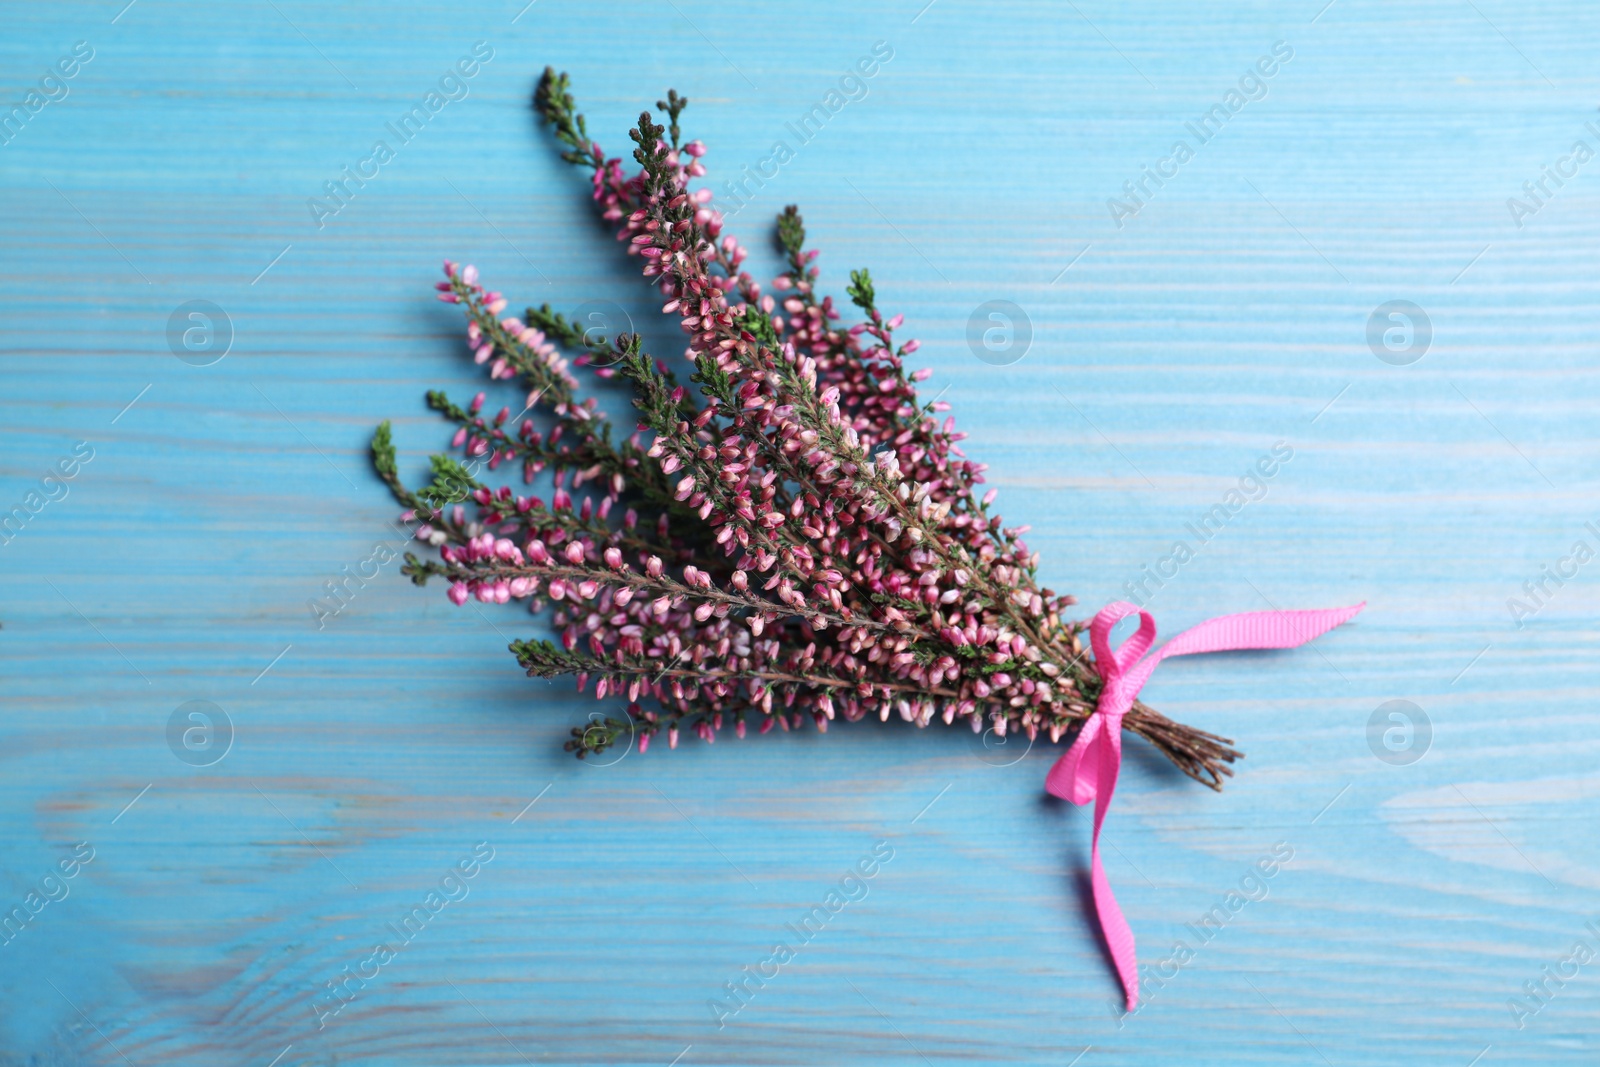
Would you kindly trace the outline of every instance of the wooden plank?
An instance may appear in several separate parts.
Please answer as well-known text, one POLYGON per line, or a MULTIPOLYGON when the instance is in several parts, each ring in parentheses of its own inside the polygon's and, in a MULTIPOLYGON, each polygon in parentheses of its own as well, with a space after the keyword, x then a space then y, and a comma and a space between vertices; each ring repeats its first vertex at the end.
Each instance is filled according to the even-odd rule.
POLYGON ((1 551, 3 905, 9 910, 82 840, 94 856, 0 953, 0 1063, 144 1064, 1195 1063, 1594 1063, 1600 989, 1573 944, 1597 949, 1595 593, 1589 564, 1519 621, 1506 604, 1594 535, 1596 206, 1591 160, 1559 188, 1543 174, 1592 133, 1600 20, 1589 5, 1427 2, 1209 6, 1016 3, 722 8, 710 5, 228 5, 14 4, 1 43, 8 107, 83 40, 94 56, 0 148, 2 506, 15 504, 82 440, 94 457, 1 551), (617 151, 628 123, 670 84, 687 94, 716 188, 786 139, 795 153, 736 220, 760 264, 775 266, 758 221, 798 201, 836 293, 851 266, 871 265, 885 306, 904 312, 1012 522, 1031 522, 1047 579, 1093 608, 1120 595, 1279 441, 1294 457, 1150 599, 1165 634, 1226 611, 1370 602, 1359 621, 1296 653, 1241 653, 1165 664, 1146 691, 1154 706, 1237 739, 1249 757, 1222 796, 1201 791, 1133 744, 1106 837, 1108 870, 1150 964, 1196 950, 1125 1020, 1085 905, 1088 814, 1041 797, 1050 748, 997 756, 961 733, 882 724, 651 752, 600 769, 570 761, 559 744, 593 705, 521 674, 503 646, 531 626, 511 609, 457 609, 386 570, 320 630, 306 603, 390 534, 393 509, 364 459, 372 426, 392 415, 408 473, 446 438, 420 402, 424 389, 477 390, 452 313, 428 296, 441 257, 472 260, 516 301, 618 301, 664 353, 675 344, 531 118, 527 96, 546 62, 571 70, 595 134, 617 151), (322 227, 307 206, 480 40, 494 57, 322 227), (707 1004, 762 961, 878 841, 894 858, 722 1027, 707 1004), (479 841, 494 857, 333 1015, 327 983, 356 970, 479 841), (203 768, 179 761, 165 739, 174 710, 197 699, 222 707, 235 732, 226 757, 203 768), (192 299, 223 307, 234 339, 220 363, 190 366, 168 350, 168 317, 192 299), (1033 342, 1019 363, 981 363, 965 342, 973 309, 1000 298, 1026 310, 1033 342), (1433 338, 1420 362, 1391 366, 1368 348, 1368 316, 1392 299, 1425 308, 1433 338), (1427 755, 1404 766, 1375 757, 1368 720, 1387 700, 1413 701, 1432 724, 1427 755), (880 39, 894 56, 803 145, 788 129, 880 39), (1188 130, 1281 40, 1294 54, 1204 143, 1188 130), (1194 153, 1118 227, 1108 204, 1182 137, 1194 153), (1192 927, 1236 889, 1253 898, 1202 937, 1192 927), (1541 203, 1518 219, 1506 203, 1543 179, 1541 203), (1294 853, 1270 878, 1250 874, 1276 848, 1294 853))

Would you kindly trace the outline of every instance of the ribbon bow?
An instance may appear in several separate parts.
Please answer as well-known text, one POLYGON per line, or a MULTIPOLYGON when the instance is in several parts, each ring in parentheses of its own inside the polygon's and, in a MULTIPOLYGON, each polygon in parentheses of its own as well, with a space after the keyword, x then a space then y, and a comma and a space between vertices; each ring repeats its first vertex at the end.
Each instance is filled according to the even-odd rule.
POLYGON ((1118 601, 1105 606, 1093 619, 1090 630, 1095 666, 1104 681, 1095 712, 1087 719, 1072 746, 1056 762, 1047 776, 1046 791, 1080 805, 1095 801, 1091 868, 1094 901, 1102 932, 1125 992, 1128 1011, 1138 1007, 1138 975, 1133 934, 1112 892, 1102 866, 1099 849, 1100 832, 1112 798, 1120 768, 1122 720, 1160 660, 1170 656, 1234 650, 1291 648, 1304 644, 1355 616, 1366 604, 1334 609, 1234 614, 1211 619, 1176 636, 1153 654, 1147 655, 1157 636, 1153 616, 1129 603, 1118 601), (1110 634, 1117 621, 1138 612, 1140 628, 1115 651, 1110 648, 1110 634))

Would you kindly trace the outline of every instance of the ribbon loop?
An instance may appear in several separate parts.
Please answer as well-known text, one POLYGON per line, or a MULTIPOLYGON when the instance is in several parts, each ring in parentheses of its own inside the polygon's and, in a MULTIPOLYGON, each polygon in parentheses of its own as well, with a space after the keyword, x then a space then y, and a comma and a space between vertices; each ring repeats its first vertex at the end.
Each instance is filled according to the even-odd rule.
MULTIPOLYGON (((1149 613, 1127 602, 1118 601, 1108 605, 1099 612, 1091 624, 1091 644, 1094 652, 1096 667, 1108 688, 1114 686, 1118 679, 1128 674, 1152 647, 1157 633, 1155 621, 1149 613), (1110 634, 1116 623, 1136 612, 1140 617, 1140 628, 1115 650, 1110 648, 1110 634)), ((1121 714, 1127 707, 1112 713, 1121 714)), ((1127 705, 1131 706, 1132 694, 1127 705)))
POLYGON ((1121 721, 1157 665, 1167 656, 1250 649, 1292 648, 1304 644, 1355 616, 1366 604, 1336 609, 1238 614, 1214 618, 1178 635, 1151 654, 1157 632, 1154 617, 1131 603, 1116 601, 1103 608, 1090 623, 1090 634, 1095 664, 1103 684, 1094 713, 1085 722, 1072 745, 1051 768, 1046 780, 1046 792, 1080 805, 1095 801, 1091 859, 1091 879, 1097 917, 1123 987, 1128 1010, 1138 1007, 1138 973, 1133 934, 1113 896, 1099 853, 1099 835, 1115 789, 1121 761, 1121 721), (1137 612, 1141 619, 1138 630, 1113 651, 1109 635, 1117 622, 1137 612))

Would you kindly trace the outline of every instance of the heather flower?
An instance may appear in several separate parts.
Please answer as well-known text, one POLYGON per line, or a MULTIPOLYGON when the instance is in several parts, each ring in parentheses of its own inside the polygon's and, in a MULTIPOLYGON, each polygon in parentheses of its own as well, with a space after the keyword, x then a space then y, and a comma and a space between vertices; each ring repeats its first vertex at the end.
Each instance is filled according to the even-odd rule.
MULTIPOLYGON (((520 469, 524 487, 548 477, 549 499, 484 482, 459 459, 434 455, 432 482, 413 492, 399 480, 387 422, 373 439, 374 462, 437 560, 408 555, 404 571, 419 584, 441 576, 454 603, 522 601, 550 618, 558 639, 515 641, 510 648, 532 676, 571 675, 600 700, 627 701, 628 713, 575 728, 567 747, 582 758, 637 730, 641 752, 663 730, 672 749, 686 730, 709 744, 723 731, 819 729, 870 716, 1059 740, 1093 712, 1101 683, 1079 640, 1088 626, 1069 612, 1076 600, 1040 585, 1025 526, 1005 526, 980 464, 966 457, 946 403, 922 403, 916 386, 932 372, 905 364, 919 342, 901 338, 902 316, 882 314, 867 270, 850 273, 851 316, 817 288, 821 274, 796 207, 785 208, 775 227, 786 268, 765 287, 742 268, 748 251, 724 226, 709 189, 691 183, 706 172, 706 146, 681 140, 679 119, 688 101, 672 93, 658 104, 667 126, 643 113, 631 133, 633 170, 590 139, 565 77, 547 69, 534 100, 573 165, 587 170, 595 205, 687 339, 681 358, 654 359, 637 336, 593 337, 548 306, 505 317, 506 299, 481 285, 475 268, 446 261, 439 296, 466 313, 468 349, 492 379, 520 381, 526 410, 483 417, 483 393, 464 409, 439 392, 427 402, 456 427, 451 447, 479 470, 520 469), (624 439, 582 389, 574 368, 632 385, 638 423, 624 439)), ((1216 788, 1238 754, 1224 739, 1180 725, 1137 703, 1123 725, 1154 743, 1186 773, 1216 788)))

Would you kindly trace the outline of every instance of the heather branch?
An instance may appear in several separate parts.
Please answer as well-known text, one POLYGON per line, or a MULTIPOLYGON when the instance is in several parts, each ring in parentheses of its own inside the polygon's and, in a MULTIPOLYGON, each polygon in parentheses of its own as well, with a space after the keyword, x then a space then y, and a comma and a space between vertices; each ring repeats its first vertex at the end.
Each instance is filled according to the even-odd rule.
POLYGON ((588 165, 598 169, 603 156, 588 138, 584 116, 576 112, 568 75, 564 73, 557 74, 552 67, 547 67, 536 89, 534 104, 541 116, 553 129, 558 139, 569 147, 569 151, 563 153, 561 158, 570 163, 588 165))
POLYGON ((496 559, 467 562, 422 562, 406 573, 442 577, 455 581, 480 581, 518 578, 557 579, 577 586, 587 583, 593 587, 582 599, 591 601, 602 587, 624 588, 660 599, 660 612, 681 608, 686 601, 708 606, 706 617, 725 617, 734 608, 768 620, 796 615, 821 630, 829 626, 895 633, 891 626, 872 620, 838 615, 805 605, 778 603, 748 592, 730 592, 712 584, 690 585, 664 574, 642 574, 628 569, 625 563, 608 568, 561 564, 554 559, 545 563, 525 564, 496 559))
MULTIPOLYGON (((597 698, 625 683, 632 700, 646 680, 665 712, 643 712, 648 732, 690 720, 706 739, 749 707, 788 729, 808 709, 822 729, 839 703, 847 719, 892 709, 924 726, 935 714, 1058 739, 1093 712, 1101 683, 1060 610, 1073 601, 1039 588, 1021 528, 1008 529, 974 496, 983 468, 962 456, 952 422, 937 426, 938 403, 922 405, 904 359, 917 343, 896 344, 899 317, 884 321, 869 274, 853 272, 849 293, 868 321, 842 330, 831 298, 818 297, 802 220, 792 207, 778 219, 777 236, 792 273, 776 280, 785 316, 740 266, 746 252, 722 228, 707 189, 689 190, 705 146, 681 140, 684 99, 671 92, 659 104, 666 127, 644 112, 630 135, 640 172, 630 177, 589 138, 565 77, 547 69, 534 101, 571 163, 589 170, 597 206, 663 294, 686 335, 703 408, 629 337, 601 346, 549 308, 529 309, 525 321, 496 319, 505 302, 475 286, 476 271, 449 268, 443 299, 467 304, 472 341, 493 379, 521 375, 561 422, 547 438, 506 430, 507 411, 488 421, 441 398, 434 404, 458 425, 469 454, 555 468, 558 502, 547 515, 474 483, 484 523, 463 524, 460 509, 427 540, 446 540, 443 563, 407 562, 413 577, 448 576, 453 600, 523 598, 550 582, 563 646, 526 642, 514 646, 529 673, 595 675, 597 698), (575 382, 551 341, 579 354, 571 362, 630 380, 651 445, 613 444, 593 401, 577 403, 575 382), (620 547, 641 548, 635 535, 607 527, 606 511, 625 497, 656 508, 663 541, 672 515, 684 578, 667 577, 643 550, 644 575, 622 565, 620 547), (592 478, 609 489, 596 517, 589 497, 575 516, 561 486, 570 474, 574 490, 592 478), (523 547, 483 530, 486 525, 511 533, 523 521, 533 536, 523 547), (749 586, 749 571, 763 573, 776 603, 749 586), (732 572, 722 559, 744 551, 732 572)), ((1183 771, 1215 788, 1237 754, 1226 740, 1177 724, 1136 703, 1123 724, 1161 748, 1183 771)), ((453 470, 435 471, 435 487, 408 495, 374 441, 375 465, 400 500, 437 507, 459 493, 453 470)), ((568 743, 582 753, 618 736, 609 718, 568 743)))
POLYGON ((428 405, 475 436, 465 446, 477 456, 487 451, 504 459, 531 463, 534 474, 548 466, 554 470, 571 470, 575 476, 571 487, 575 490, 586 481, 602 480, 615 493, 626 483, 646 502, 665 510, 676 510, 681 520, 690 516, 680 508, 676 508, 666 480, 655 465, 645 462, 645 451, 627 442, 619 448, 610 442, 610 424, 599 415, 580 421, 562 420, 563 429, 577 429, 569 435, 575 443, 558 445, 559 438, 539 434, 526 425, 520 438, 505 432, 505 410, 491 422, 449 400, 442 392, 430 391, 427 395, 428 405))
MULTIPOLYGON (((558 648, 547 641, 520 641, 509 646, 529 676, 550 678, 570 674, 584 674, 616 680, 619 684, 635 679, 648 679, 656 685, 665 677, 690 680, 757 681, 766 686, 791 685, 841 693, 875 692, 882 695, 957 696, 954 690, 938 689, 931 692, 920 687, 893 681, 850 679, 822 672, 773 670, 733 672, 698 666, 681 667, 644 660, 610 660, 558 648)), ((1179 725, 1138 701, 1124 718, 1124 727, 1147 740, 1168 756, 1184 774, 1220 792, 1223 777, 1233 775, 1227 764, 1239 757, 1228 739, 1179 725)), ((1077 727, 1094 712, 1091 704, 1077 703, 1057 719, 1063 726, 1077 727)), ((668 715, 674 723, 697 714, 713 714, 710 710, 677 709, 668 715)), ((574 729, 574 737, 582 736, 582 731, 574 729)), ((654 733, 654 722, 645 728, 654 733)))
MULTIPOLYGON (((651 454, 668 454, 672 465, 663 464, 663 471, 685 470, 676 495, 701 509, 702 518, 709 518, 713 509, 721 520, 718 540, 732 553, 735 539, 741 548, 753 546, 765 556, 758 556, 757 569, 763 571, 778 563, 789 580, 804 583, 804 576, 793 568, 791 560, 796 547, 804 547, 785 528, 784 516, 776 509, 757 516, 755 500, 742 499, 724 488, 723 479, 730 471, 729 458, 709 446, 693 447, 687 436, 689 424, 679 418, 682 388, 667 392, 667 384, 638 350, 636 339, 630 351, 624 353, 621 365, 625 376, 634 383, 638 392, 636 403, 642 413, 642 422, 658 435, 651 454), (781 529, 790 534, 786 544, 776 536, 781 529)), ((718 404, 733 400, 726 377, 706 368, 696 374, 707 396, 718 404)), ((798 610, 804 606, 803 595, 783 583, 779 587, 780 599, 798 610)), ((853 618, 854 613, 844 608, 845 618, 853 618)))
MULTIPOLYGON (((898 319, 886 324, 876 306, 875 289, 868 271, 851 271, 850 297, 871 321, 863 329, 881 341, 880 365, 886 367, 894 382, 890 394, 904 398, 913 418, 904 420, 895 409, 895 424, 882 429, 882 440, 892 439, 897 452, 907 444, 920 443, 926 455, 938 454, 940 445, 951 448, 950 433, 929 432, 933 422, 915 402, 915 385, 903 372, 903 357, 914 345, 894 349, 891 332, 898 319)), ((946 463, 939 472, 949 479, 952 491, 948 499, 919 504, 916 514, 904 505, 903 489, 894 489, 889 499, 901 526, 919 531, 911 536, 916 540, 926 539, 940 549, 946 566, 973 567, 966 548, 958 548, 954 555, 946 550, 941 528, 953 508, 964 507, 968 515, 984 519, 973 526, 988 534, 1002 553, 1014 550, 1012 539, 997 532, 1000 523, 988 521, 985 507, 973 499, 971 485, 962 466, 946 463), (930 506, 940 509, 930 517, 927 513, 930 506), (932 517, 932 526, 922 520, 932 517)), ((797 295, 789 298, 791 313, 803 308, 820 321, 831 315, 831 306, 817 303, 812 283, 818 272, 806 266, 809 258, 804 249, 805 229, 797 209, 792 204, 779 216, 777 230, 780 245, 788 257, 797 295)), ((1045 631, 1033 625, 1032 617, 1011 603, 1009 591, 990 581, 986 593, 1003 609, 1020 632, 1030 635, 1040 647, 1051 647, 1045 631)), ((830 330, 826 336, 834 356, 850 356, 865 361, 849 335, 830 330)), ((1019 573, 1029 595, 1029 611, 1044 614, 1035 604, 1031 567, 1019 573)), ((833 433, 832 452, 850 444, 849 434, 840 434, 830 418, 828 432, 833 433)), ((874 371, 877 388, 867 400, 879 400, 885 391, 882 371, 874 371)), ((869 441, 863 439, 858 450, 865 456, 869 441)), ((987 568, 978 571, 987 580, 987 568)), ((1058 626, 1052 615, 1046 620, 1058 626)))
POLYGON ((677 667, 647 661, 609 660, 577 653, 564 653, 560 659, 550 659, 546 653, 553 647, 547 642, 518 642, 513 645, 530 676, 549 677, 582 672, 624 679, 645 676, 655 679, 672 678, 742 682, 753 680, 769 685, 795 685, 818 689, 864 694, 868 691, 883 695, 902 694, 921 696, 956 696, 955 690, 941 689, 929 690, 916 685, 887 680, 869 680, 846 678, 815 671, 754 670, 731 672, 720 668, 695 666, 677 667), (539 655, 528 654, 523 650, 536 645, 541 647, 539 655))
POLYGON ((413 510, 419 508, 419 502, 399 477, 396 452, 392 439, 391 422, 385 419, 376 430, 370 446, 374 468, 399 502, 406 507, 413 510))
POLYGON ((427 487, 414 493, 405 486, 398 475, 396 451, 392 441, 391 424, 386 420, 376 429, 371 445, 371 453, 375 469, 397 500, 408 509, 406 518, 421 517, 440 530, 445 539, 461 542, 467 538, 464 530, 444 513, 445 506, 467 498, 479 485, 464 468, 447 457, 436 455, 432 457, 433 479, 427 487))
MULTIPOLYGON (((833 389, 817 394, 814 376, 771 358, 770 348, 736 325, 734 318, 725 312, 685 322, 704 327, 702 368, 714 350, 746 363, 753 374, 762 374, 777 391, 773 401, 797 413, 818 437, 818 477, 826 477, 836 466, 854 477, 846 483, 877 498, 868 504, 878 516, 892 512, 887 539, 892 542, 903 536, 913 544, 927 542, 948 569, 969 568, 990 603, 1038 648, 1063 652, 1059 639, 1051 640, 1036 626, 1031 615, 1043 615, 1042 595, 1032 587, 1032 560, 1018 560, 1018 566, 1006 566, 1007 581, 1021 583, 1013 589, 1001 584, 999 565, 984 566, 963 547, 945 542, 938 527, 948 517, 954 501, 932 502, 927 495, 929 483, 919 483, 914 495, 900 484, 893 462, 877 469, 850 429, 842 424, 833 389)), ((691 288, 703 277, 702 250, 712 247, 709 237, 697 227, 686 196, 678 192, 677 173, 660 138, 662 130, 645 112, 630 135, 636 144, 635 158, 643 169, 645 231, 634 238, 634 243, 677 277, 680 289, 691 288)), ((1092 684, 1096 676, 1079 661, 1069 660, 1067 671, 1071 684, 1092 684)), ((857 300, 870 306, 874 296, 868 276, 854 277, 857 300)), ((797 246, 803 233, 797 225, 779 236, 797 246)))
MULTIPOLYGON (((490 377, 519 373, 531 390, 526 411, 541 403, 552 410, 558 425, 545 436, 524 420, 520 439, 504 431, 509 407, 488 423, 478 415, 481 393, 468 412, 437 391, 428 393, 429 403, 470 435, 461 441, 469 457, 489 453, 491 467, 503 459, 522 461, 526 480, 548 466, 557 472, 572 471, 574 492, 588 479, 604 478, 608 495, 618 499, 630 487, 637 501, 672 519, 676 527, 692 536, 703 531, 692 513, 675 500, 661 469, 650 463, 635 442, 612 445, 609 421, 599 412, 595 401, 577 402, 576 383, 548 343, 547 334, 569 347, 589 346, 579 362, 612 356, 612 346, 604 342, 588 343, 579 326, 545 306, 527 311, 532 327, 514 319, 498 320, 499 294, 484 294, 471 267, 457 273, 453 268, 444 287, 451 302, 461 302, 472 324, 469 333, 479 364, 497 355, 490 377), (570 443, 556 444, 564 434, 570 443)), ((623 541, 651 551, 677 552, 633 537, 623 541)), ((606 528, 602 522, 586 524, 593 537, 605 538, 606 528)), ((499 521, 507 515, 490 511, 485 521, 499 521)))
MULTIPOLYGON (((812 477, 825 481, 835 467, 873 472, 872 460, 860 447, 853 430, 841 426, 833 388, 819 397, 811 359, 786 362, 773 359, 770 325, 765 328, 768 344, 741 327, 747 322, 725 312, 694 319, 696 325, 709 324, 701 341, 716 341, 716 349, 745 364, 752 375, 764 378, 775 390, 774 402, 799 414, 809 433, 821 439, 808 455, 819 463, 812 477)), ((681 283, 692 284, 703 273, 697 251, 710 245, 710 238, 697 227, 684 194, 662 199, 677 188, 676 174, 659 139, 663 129, 644 112, 630 135, 638 146, 634 156, 644 169, 646 206, 643 210, 652 227, 634 243, 644 242, 664 261, 670 259, 681 283), (682 253, 685 242, 697 250, 693 258, 682 253)), ((877 490, 873 511, 895 510, 901 513, 886 537, 891 542, 898 538, 902 526, 910 529, 913 543, 923 539, 924 525, 905 508, 895 486, 870 473, 854 487, 877 490)), ((743 392, 736 398, 725 376, 713 376, 709 355, 702 355, 696 380, 703 382, 703 390, 726 409, 739 412, 743 392)), ((804 232, 790 229, 789 240, 794 241, 804 232)), ((1023 633, 1032 631, 1021 619, 1023 633)))

